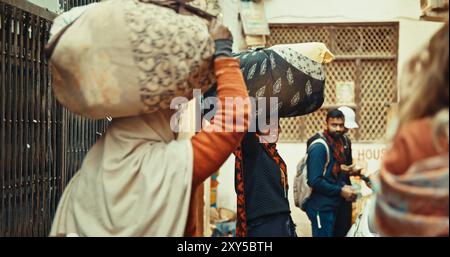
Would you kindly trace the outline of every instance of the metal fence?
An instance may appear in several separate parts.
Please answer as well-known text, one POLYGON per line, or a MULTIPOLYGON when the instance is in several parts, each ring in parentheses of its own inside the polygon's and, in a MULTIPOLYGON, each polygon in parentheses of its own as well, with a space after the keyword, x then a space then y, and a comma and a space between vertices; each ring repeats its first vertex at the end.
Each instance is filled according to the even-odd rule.
MULTIPOLYGON (((0 196, 0 236, 47 236, 60 197, 69 180, 78 169, 85 154, 105 130, 108 124, 107 120, 93 121, 73 115, 56 102, 51 89, 51 74, 42 51, 43 46, 48 39, 50 26, 55 14, 24 1, 0 0, 0 196)), ((91 1, 63 1, 68 2, 65 9, 91 1)))

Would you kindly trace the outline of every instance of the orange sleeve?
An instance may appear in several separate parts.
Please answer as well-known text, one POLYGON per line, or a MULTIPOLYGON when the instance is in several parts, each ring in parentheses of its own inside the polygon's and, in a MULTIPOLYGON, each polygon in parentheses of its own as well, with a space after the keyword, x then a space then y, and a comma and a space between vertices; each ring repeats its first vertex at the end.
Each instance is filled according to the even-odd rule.
POLYGON ((234 120, 238 114, 244 117, 243 127, 238 130, 236 125, 234 132, 214 132, 214 129, 218 127, 225 128, 225 126, 229 127, 230 124, 221 124, 226 114, 230 115, 229 110, 219 107, 212 123, 207 129, 207 131, 203 130, 194 136, 191 140, 193 148, 194 159, 193 170, 193 184, 189 209, 188 218, 185 230, 185 236, 201 236, 196 226, 197 208, 196 193, 199 185, 207 178, 217 171, 239 144, 246 132, 235 132, 238 131, 247 131, 248 127, 250 111, 247 89, 239 66, 239 60, 231 58, 219 58, 215 60, 215 72, 217 83, 217 96, 221 104, 225 102, 225 97, 241 97, 245 99, 245 108, 241 109, 234 109, 231 114, 234 120))
POLYGON ((387 150, 383 158, 383 163, 382 168, 388 172, 398 175, 405 173, 413 163, 439 154, 439 153, 433 143, 432 122, 430 118, 423 118, 423 119, 412 121, 401 128, 396 136, 390 149, 387 150))
POLYGON ((215 60, 215 72, 217 83, 218 110, 212 123, 206 128, 194 136, 191 140, 193 148, 194 161, 193 168, 193 187, 197 186, 219 169, 229 156, 238 146, 248 128, 250 109, 251 109, 246 86, 241 72, 238 59, 230 58, 220 58, 215 60), (235 104, 233 109, 224 109, 225 97, 241 97, 245 102, 244 108, 237 108, 235 104), (239 117, 244 117, 242 124, 226 124, 223 122, 228 115, 232 116, 234 121, 239 117), (232 130, 232 132, 217 132, 216 129, 223 131, 232 130))
POLYGON ((398 134, 395 138, 391 148, 386 151, 384 155, 383 162, 382 167, 383 165, 383 169, 390 173, 394 174, 399 175, 405 172, 411 162, 410 157, 408 146, 404 133, 398 134))

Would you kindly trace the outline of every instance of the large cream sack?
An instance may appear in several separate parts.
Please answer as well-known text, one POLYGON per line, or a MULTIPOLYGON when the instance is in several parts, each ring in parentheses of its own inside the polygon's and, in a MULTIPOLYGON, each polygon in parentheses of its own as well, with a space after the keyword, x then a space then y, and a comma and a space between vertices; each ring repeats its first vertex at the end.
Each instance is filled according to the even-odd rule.
POLYGON ((192 89, 197 88, 206 90, 214 81, 211 63, 214 50, 214 43, 208 31, 206 20, 193 15, 181 15, 171 9, 135 0, 110 0, 96 5, 86 10, 63 34, 54 51, 50 60, 53 78, 53 87, 56 98, 69 110, 80 115, 95 118, 132 116, 169 108, 171 100, 177 96, 192 97, 192 89))

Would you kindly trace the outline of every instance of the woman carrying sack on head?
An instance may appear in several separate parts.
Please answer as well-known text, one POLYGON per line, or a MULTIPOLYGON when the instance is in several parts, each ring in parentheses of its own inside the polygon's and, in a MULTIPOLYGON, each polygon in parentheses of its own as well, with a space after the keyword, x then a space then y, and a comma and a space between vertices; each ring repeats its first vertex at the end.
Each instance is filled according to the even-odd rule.
MULTIPOLYGON (((192 213, 192 191, 220 167, 239 144, 245 133, 235 131, 247 131, 250 112, 247 104, 244 108, 220 108, 212 124, 190 139, 178 140, 170 125, 170 119, 175 110, 161 110, 151 113, 133 117, 115 118, 105 135, 90 150, 84 160, 81 168, 70 181, 61 197, 49 236, 64 236, 73 234, 81 236, 194 236, 195 226, 192 213), (244 117, 244 123, 224 124, 231 127, 233 132, 214 132, 216 127, 221 125, 223 117, 230 114, 234 117, 244 117)), ((223 104, 225 97, 240 97, 249 103, 246 87, 239 66, 239 60, 231 58, 232 35, 223 25, 212 22, 210 30, 216 46, 214 57, 214 69, 218 87, 218 99, 223 104)))

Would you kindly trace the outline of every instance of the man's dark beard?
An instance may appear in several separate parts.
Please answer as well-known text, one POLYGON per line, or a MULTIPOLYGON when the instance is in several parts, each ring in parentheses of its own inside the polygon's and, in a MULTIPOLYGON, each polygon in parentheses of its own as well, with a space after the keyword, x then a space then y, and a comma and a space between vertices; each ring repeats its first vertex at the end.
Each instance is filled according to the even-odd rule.
POLYGON ((341 138, 342 138, 343 134, 344 133, 336 132, 331 132, 329 133, 331 137, 335 140, 337 140, 341 138))

